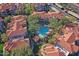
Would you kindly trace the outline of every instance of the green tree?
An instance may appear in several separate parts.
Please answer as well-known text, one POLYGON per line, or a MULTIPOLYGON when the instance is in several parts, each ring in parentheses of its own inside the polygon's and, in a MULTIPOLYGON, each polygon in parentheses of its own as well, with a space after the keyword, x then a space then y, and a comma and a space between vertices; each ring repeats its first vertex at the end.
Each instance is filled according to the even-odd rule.
POLYGON ((7 16, 5 17, 4 18, 5 28, 4 33, 8 28, 7 24, 11 21, 11 16, 7 16))
POLYGON ((36 9, 30 4, 25 4, 25 9, 24 7, 25 14, 29 15, 36 9))
POLYGON ((65 17, 64 17, 59 21, 55 18, 51 18, 49 21, 49 25, 52 29, 53 28, 54 33, 55 32, 59 32, 64 25, 68 23, 70 23, 70 21, 65 17))
POLYGON ((57 19, 55 18, 51 18, 49 21, 49 27, 51 27, 54 31, 54 32, 58 30, 59 24, 57 19))
POLYGON ((31 14, 28 18, 27 23, 28 21, 28 31, 32 33, 30 34, 34 34, 34 33, 40 26, 39 21, 40 17, 38 15, 34 15, 32 16, 31 14))
POLYGON ((64 17, 59 21, 59 25, 65 26, 63 25, 70 23, 71 21, 65 17, 64 17))
POLYGON ((0 43, 0 53, 3 53, 3 45, 4 44, 0 43))
POLYGON ((48 42, 50 43, 54 43, 55 39, 55 35, 56 37, 57 35, 61 30, 61 29, 65 24, 69 23, 69 20, 67 18, 63 17, 59 22, 56 18, 51 18, 49 21, 49 27, 51 27, 53 31, 52 33, 53 34, 48 37, 48 42))
POLYGON ((17 16, 18 14, 19 16, 20 12, 17 8, 16 13, 17 16))
POLYGON ((45 7, 44 7, 46 12, 48 12, 50 8, 47 3, 46 5, 45 3, 45 7))
POLYGON ((31 56, 32 54, 32 49, 28 46, 24 46, 22 47, 14 48, 10 53, 10 55, 15 56, 31 56))
POLYGON ((56 40, 55 42, 56 37, 58 34, 59 33, 55 33, 55 34, 48 37, 48 42, 52 44, 55 44, 56 40))
POLYGON ((6 24, 10 22, 11 21, 11 17, 9 16, 8 16, 4 18, 4 21, 6 24))
POLYGON ((2 36, 1 37, 3 42, 7 42, 8 40, 8 36, 4 33, 0 35, 2 36))

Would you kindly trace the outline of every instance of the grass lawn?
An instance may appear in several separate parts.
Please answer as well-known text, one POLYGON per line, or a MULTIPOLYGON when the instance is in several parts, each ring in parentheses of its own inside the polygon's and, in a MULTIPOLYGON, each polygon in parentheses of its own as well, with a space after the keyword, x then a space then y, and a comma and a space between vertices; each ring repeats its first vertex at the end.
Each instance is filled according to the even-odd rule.
POLYGON ((4 44, 0 43, 0 53, 3 53, 3 45, 4 44))

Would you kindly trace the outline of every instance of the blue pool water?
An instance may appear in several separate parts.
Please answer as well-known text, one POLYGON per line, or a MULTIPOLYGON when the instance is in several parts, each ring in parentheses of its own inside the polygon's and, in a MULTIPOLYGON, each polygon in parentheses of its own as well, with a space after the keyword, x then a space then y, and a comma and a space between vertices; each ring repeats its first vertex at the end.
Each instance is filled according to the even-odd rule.
POLYGON ((39 36, 45 37, 46 33, 50 30, 49 29, 48 27, 41 27, 38 31, 39 36))

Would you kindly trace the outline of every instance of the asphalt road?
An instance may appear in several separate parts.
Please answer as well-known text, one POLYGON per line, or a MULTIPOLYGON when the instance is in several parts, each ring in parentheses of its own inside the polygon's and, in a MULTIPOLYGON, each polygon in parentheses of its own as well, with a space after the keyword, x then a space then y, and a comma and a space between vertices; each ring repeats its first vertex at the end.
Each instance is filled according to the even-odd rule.
POLYGON ((53 7, 60 11, 62 13, 66 16, 70 15, 67 13, 56 5, 55 4, 51 4, 51 6, 49 7, 53 8, 53 7))

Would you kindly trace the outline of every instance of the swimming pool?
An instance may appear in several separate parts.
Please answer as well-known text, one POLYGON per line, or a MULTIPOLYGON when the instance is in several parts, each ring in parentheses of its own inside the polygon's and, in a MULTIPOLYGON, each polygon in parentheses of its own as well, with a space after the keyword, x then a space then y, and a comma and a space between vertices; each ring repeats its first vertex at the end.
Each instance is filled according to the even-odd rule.
POLYGON ((43 38, 44 38, 46 34, 49 30, 49 28, 47 27, 39 27, 41 28, 37 31, 39 36, 43 38))

